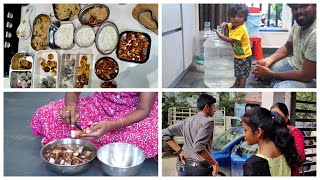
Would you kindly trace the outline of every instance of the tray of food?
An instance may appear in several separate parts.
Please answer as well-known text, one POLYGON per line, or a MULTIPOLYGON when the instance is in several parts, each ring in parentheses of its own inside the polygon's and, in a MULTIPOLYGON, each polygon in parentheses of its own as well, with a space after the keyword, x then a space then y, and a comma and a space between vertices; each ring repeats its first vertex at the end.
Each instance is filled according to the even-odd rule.
POLYGON ((32 75, 33 59, 32 55, 28 53, 17 53, 12 57, 11 62, 9 75, 10 83, 10 87, 13 88, 28 88, 32 87, 32 75))
POLYGON ((54 15, 58 20, 63 21, 67 21, 72 19, 77 16, 81 9, 80 4, 52 4, 54 13, 54 15))
POLYGON ((79 20, 82 24, 87 25, 94 27, 95 26, 99 26, 105 22, 109 16, 110 12, 108 7, 106 5, 100 4, 90 4, 81 9, 81 10, 78 15, 79 20))
POLYGON ((81 47, 88 47, 92 45, 94 43, 95 39, 95 32, 93 28, 87 25, 83 25, 76 29, 76 30, 74 34, 74 39, 77 45, 81 47))
POLYGON ((109 21, 106 21, 105 23, 101 25, 97 31, 97 34, 95 40, 98 51, 103 54, 109 54, 113 52, 116 49, 119 38, 119 32, 117 26, 113 23, 109 21))
POLYGON ((48 45, 48 33, 51 22, 51 20, 49 16, 44 14, 40 14, 34 19, 33 24, 33 30, 31 40, 31 46, 35 51, 43 50, 47 49, 48 45))
POLYGON ((151 38, 148 34, 141 32, 127 31, 123 31, 119 36, 119 41, 118 43, 116 52, 117 56, 120 60, 137 63, 145 63, 149 58, 151 46, 151 38))
POLYGON ((92 55, 90 54, 79 54, 78 59, 76 71, 76 88, 88 88, 89 86, 90 68, 91 63, 92 59, 92 55))
POLYGON ((58 80, 59 62, 59 57, 57 52, 53 50, 43 50, 36 53, 34 67, 34 87, 37 88, 56 88, 58 87, 57 78, 58 80))
POLYGON ((52 49, 63 49, 67 50, 73 48, 74 44, 74 35, 75 27, 72 22, 66 21, 55 21, 51 23, 49 30, 49 47, 52 49))
POLYGON ((62 56, 60 69, 59 76, 59 87, 62 88, 74 88, 75 86, 76 76, 75 72, 76 72, 77 59, 77 55, 75 54, 63 54, 62 56))
POLYGON ((119 68, 118 64, 113 58, 109 57, 105 56, 107 57, 102 57, 97 60, 95 64, 95 73, 99 79, 106 81, 114 79, 118 74, 119 72, 119 68))

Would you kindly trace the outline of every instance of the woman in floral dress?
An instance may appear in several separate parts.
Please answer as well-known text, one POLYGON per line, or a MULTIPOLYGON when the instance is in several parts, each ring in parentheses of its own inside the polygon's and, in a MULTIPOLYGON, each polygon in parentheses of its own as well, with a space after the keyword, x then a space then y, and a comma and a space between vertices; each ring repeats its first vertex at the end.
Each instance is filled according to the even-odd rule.
POLYGON ((99 148, 106 144, 116 142, 124 142, 135 145, 145 152, 146 158, 150 158, 156 156, 158 152, 158 102, 157 93, 149 92, 97 92, 92 94, 85 98, 79 98, 80 92, 66 92, 65 100, 60 100, 56 102, 52 102, 38 109, 35 114, 30 124, 34 134, 39 135, 42 139, 42 143, 46 144, 54 140, 64 138, 71 138, 70 134, 71 130, 76 130, 72 123, 77 122, 83 129, 88 128, 88 132, 80 137, 84 139, 89 140, 99 148))

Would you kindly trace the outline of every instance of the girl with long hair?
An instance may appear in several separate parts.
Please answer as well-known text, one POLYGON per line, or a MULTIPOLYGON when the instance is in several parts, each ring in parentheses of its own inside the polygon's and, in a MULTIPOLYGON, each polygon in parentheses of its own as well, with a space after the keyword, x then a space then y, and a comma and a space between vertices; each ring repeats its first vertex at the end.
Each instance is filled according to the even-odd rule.
MULTIPOLYGON (((281 115, 284 119, 290 131, 290 132, 294 138, 294 141, 296 146, 297 152, 300 156, 301 166, 302 164, 305 160, 304 140, 304 138, 302 132, 297 128, 292 125, 290 120, 289 117, 289 111, 287 107, 284 103, 275 103, 271 108, 270 110, 273 112, 276 112, 281 115)), ((291 175, 294 176, 299 176, 300 174, 300 168, 298 167, 293 169, 292 170, 291 175)))
POLYGON ((256 107, 249 110, 245 113, 242 119, 242 124, 244 128, 243 136, 249 145, 258 144, 259 150, 257 154, 252 156, 248 159, 246 161, 244 165, 244 176, 291 176, 291 169, 299 167, 301 163, 300 156, 297 152, 293 137, 290 132, 282 116, 277 113, 268 110, 260 107, 256 107))

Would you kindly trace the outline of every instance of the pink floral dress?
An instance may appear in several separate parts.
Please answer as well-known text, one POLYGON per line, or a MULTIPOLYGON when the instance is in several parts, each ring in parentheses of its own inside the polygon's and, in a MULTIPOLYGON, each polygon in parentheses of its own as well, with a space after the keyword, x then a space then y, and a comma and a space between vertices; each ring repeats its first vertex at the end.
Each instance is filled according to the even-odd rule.
MULTIPOLYGON (((78 110, 80 114, 80 118, 78 124, 83 128, 89 127, 93 122, 108 121, 113 121, 125 116, 129 113, 135 110, 139 100, 139 93, 123 92, 98 92, 92 94, 85 98, 79 98, 78 103, 78 110)), ((124 142, 135 145, 145 152, 146 158, 150 158, 156 156, 158 152, 158 98, 156 98, 151 112, 148 117, 141 121, 114 131, 108 132, 100 138, 92 141, 98 148, 106 144, 116 142, 124 142)), ((30 124, 34 134, 39 135, 42 139, 42 143, 46 144, 54 140, 64 138, 71 138, 70 132, 75 129, 62 120, 59 115, 61 109, 65 103, 63 99, 58 101, 49 103, 49 104, 39 108, 36 112, 30 124)))

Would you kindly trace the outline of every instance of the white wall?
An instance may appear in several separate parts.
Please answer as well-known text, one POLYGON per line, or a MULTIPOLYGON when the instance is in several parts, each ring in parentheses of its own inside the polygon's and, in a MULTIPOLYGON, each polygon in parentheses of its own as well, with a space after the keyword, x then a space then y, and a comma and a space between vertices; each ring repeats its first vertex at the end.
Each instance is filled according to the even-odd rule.
POLYGON ((163 4, 162 7, 162 33, 179 28, 181 28, 182 24, 181 23, 181 5, 179 4, 163 4))
POLYGON ((183 36, 184 56, 184 70, 191 64, 194 56, 194 46, 196 45, 194 39, 196 31, 197 31, 196 26, 196 20, 198 16, 196 13, 196 9, 197 5, 191 4, 182 4, 182 28, 183 36))
POLYGON ((289 32, 260 32, 260 35, 262 39, 262 47, 265 48, 278 48, 284 45, 288 39, 289 35, 289 32))
POLYGON ((261 107, 263 107, 267 109, 271 109, 270 108, 273 104, 273 92, 262 92, 261 107))
POLYGON ((193 50, 194 46, 194 42, 193 38, 196 31, 196 20, 198 16, 196 14, 196 4, 162 4, 162 35, 163 33, 162 42, 162 87, 169 87, 178 77, 181 73, 189 67, 192 62, 194 54, 193 50))
POLYGON ((183 51, 182 36, 182 32, 180 31, 175 33, 162 37, 162 86, 165 87, 169 87, 169 86, 183 71, 183 65, 184 67, 183 60, 183 51))

